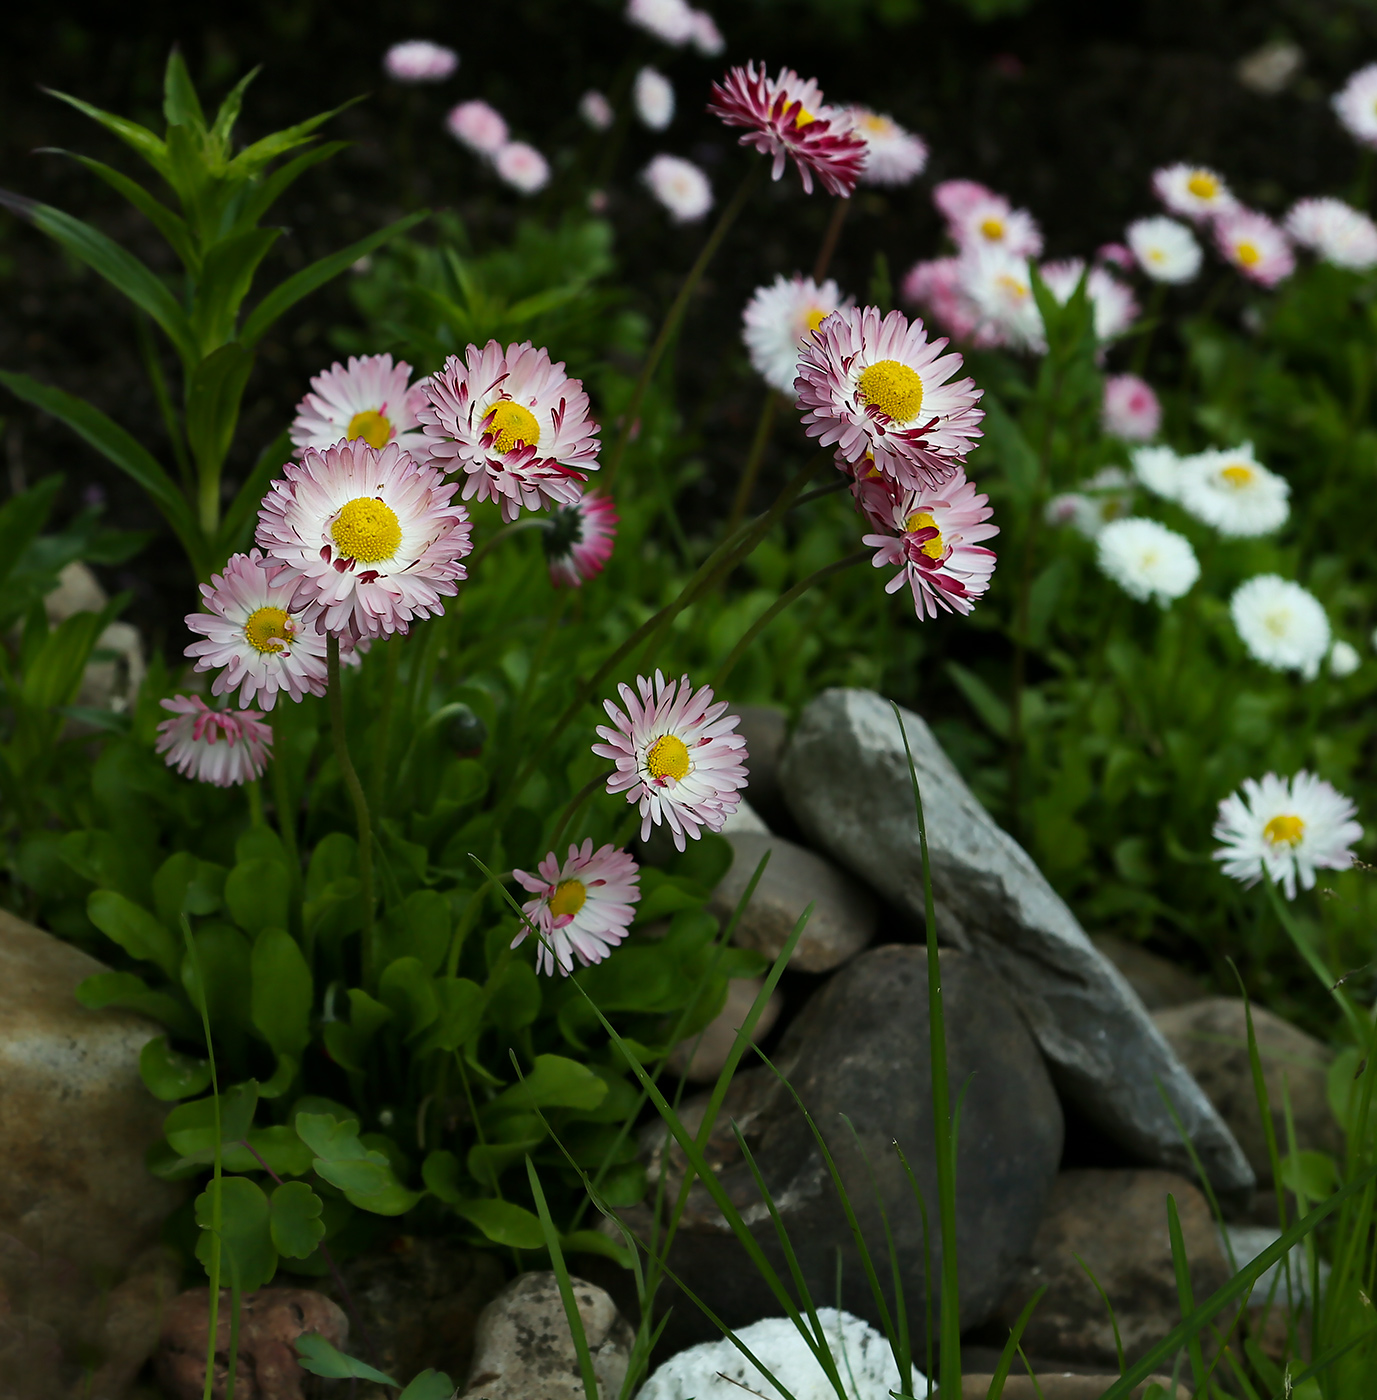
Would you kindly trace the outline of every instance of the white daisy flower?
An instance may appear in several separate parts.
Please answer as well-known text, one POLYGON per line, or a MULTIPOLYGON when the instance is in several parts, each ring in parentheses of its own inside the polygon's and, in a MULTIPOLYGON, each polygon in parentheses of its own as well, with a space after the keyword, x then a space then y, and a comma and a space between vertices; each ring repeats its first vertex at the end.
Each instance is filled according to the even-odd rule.
POLYGON ((964 197, 948 198, 938 206, 948 213, 948 231, 960 249, 997 250, 1022 260, 1039 255, 1044 245, 1040 229, 1028 210, 1014 210, 1007 199, 972 182, 945 182, 939 189, 949 190, 952 185, 970 186, 964 197))
POLYGON ((1102 267, 1093 267, 1087 275, 1083 259, 1066 259, 1045 264, 1039 271, 1048 289, 1059 304, 1066 305, 1085 275, 1086 295, 1091 305, 1096 340, 1104 344, 1124 334, 1131 326, 1139 310, 1130 288, 1102 267))
POLYGON ((813 279, 797 275, 787 278, 780 274, 771 285, 757 288, 743 312, 743 339, 748 350, 752 366, 770 386, 787 395, 793 394, 803 339, 820 326, 825 317, 840 307, 849 308, 855 304, 848 298, 843 300, 838 284, 830 278, 819 285, 813 279))
POLYGON ((1043 352, 1046 346, 1043 323, 1035 298, 1027 260, 997 248, 982 250, 973 248, 965 250, 960 260, 960 286, 979 316, 978 331, 985 330, 996 341, 1019 349, 1043 352))
POLYGON ((1332 96, 1331 104, 1342 125, 1359 143, 1371 148, 1377 148, 1377 63, 1372 63, 1354 72, 1340 91, 1332 96))
POLYGON ((579 115, 590 128, 599 132, 607 131, 613 125, 615 118, 614 110, 605 95, 596 90, 588 90, 581 98, 578 105, 579 115))
POLYGON ((257 701, 263 710, 272 710, 279 690, 298 702, 305 694, 324 695, 327 683, 325 638, 315 629, 313 616, 295 616, 290 612, 295 585, 291 580, 270 578, 259 549, 235 555, 228 560, 222 573, 199 587, 208 611, 186 615, 186 626, 206 639, 187 646, 184 654, 196 659, 196 671, 223 669, 211 688, 217 697, 240 687, 239 704, 246 708, 257 701))
POLYGON ((629 0, 625 13, 626 21, 665 43, 675 47, 683 47, 694 38, 695 30, 694 12, 684 0, 629 0))
MULTIPOLYGON (((591 838, 579 846, 571 843, 564 863, 551 851, 539 865, 535 876, 517 868, 512 877, 535 898, 522 905, 523 912, 540 933, 537 970, 553 976, 556 966, 563 977, 573 972, 575 958, 585 967, 602 961, 625 937, 640 896, 638 863, 628 854, 607 843, 594 853, 591 838)), ((518 947, 531 931, 524 923, 510 947, 518 947)))
POLYGON ((1345 640, 1339 639, 1334 641, 1331 647, 1328 660, 1331 673, 1338 678, 1345 678, 1355 673, 1362 664, 1361 655, 1353 645, 1345 640))
POLYGON ((1190 514, 1230 538, 1253 537, 1271 533, 1284 524, 1289 515, 1289 483, 1257 461, 1250 442, 1236 448, 1204 451, 1181 460, 1177 499, 1190 514))
POLYGON ((695 164, 679 157, 663 153, 654 157, 642 173, 642 179, 660 204, 666 208, 676 224, 698 221, 711 209, 713 202, 711 186, 705 173, 695 164))
POLYGON ((160 703, 173 717, 158 724, 155 751, 164 755, 164 762, 185 777, 224 788, 259 778, 265 770, 273 743, 273 730, 252 711, 211 710, 199 696, 179 696, 163 699, 160 703))
POLYGON ((403 360, 394 365, 390 353, 381 355, 349 358, 346 368, 337 363, 310 380, 312 391, 300 403, 289 433, 298 458, 307 447, 322 451, 344 440, 360 440, 379 450, 392 442, 412 453, 424 453, 424 437, 415 414, 427 403, 422 384, 408 385, 412 367, 403 360))
POLYGON ((596 733, 607 742, 591 746, 594 753, 615 762, 616 770, 607 780, 608 793, 625 792, 628 803, 638 804, 642 818, 641 839, 647 840, 653 826, 663 823, 669 827, 678 851, 686 848, 686 836, 697 839, 703 830, 720 831, 727 817, 737 809, 747 779, 745 739, 734 733, 740 717, 728 713, 726 702, 713 703, 713 692, 708 686, 694 691, 687 676, 677 683, 668 682, 657 669, 654 682, 637 676, 639 696, 625 683, 618 688, 625 712, 610 701, 603 702, 613 727, 599 726, 596 733))
POLYGON ((446 116, 446 126, 452 136, 473 152, 488 159, 494 159, 508 142, 509 132, 505 119, 487 102, 475 99, 458 104, 446 116))
POLYGON ((1086 480, 1079 491, 1059 494, 1048 502, 1045 514, 1048 523, 1056 525, 1070 525, 1087 538, 1096 539, 1110 522, 1128 517, 1131 513, 1133 504, 1132 478, 1122 468, 1110 466, 1102 469, 1086 480))
POLYGON ((860 183, 882 186, 902 186, 911 183, 925 168, 928 158, 928 147, 920 138, 906 130, 891 118, 862 106, 852 106, 845 109, 855 132, 866 144, 866 163, 860 177, 860 183))
POLYGON ((648 66, 641 69, 636 76, 633 91, 633 101, 637 115, 644 125, 652 130, 659 131, 666 129, 673 119, 675 108, 675 95, 673 87, 669 80, 655 68, 648 66))
POLYGON ((470 344, 463 360, 451 354, 440 373, 426 383, 429 406, 419 411, 432 461, 447 471, 462 469, 467 475, 463 499, 498 500, 505 520, 514 520, 522 507, 537 511, 554 504, 571 505, 579 500, 587 473, 597 469, 598 431, 590 416, 589 401, 580 381, 568 377, 563 362, 552 363, 547 351, 528 342, 503 347, 491 340, 482 349, 470 344))
POLYGON ((1300 585, 1274 574, 1257 575, 1239 586, 1230 600, 1230 611, 1236 630, 1252 658, 1273 670, 1294 670, 1308 680, 1314 678, 1330 648, 1331 634, 1329 621, 1321 602, 1300 585))
POLYGON ((1215 243, 1222 256, 1250 280, 1270 290, 1293 273, 1295 268, 1295 256, 1285 231, 1266 215, 1252 210, 1238 208, 1219 217, 1214 224, 1215 243))
POLYGON ((1102 572, 1138 601, 1156 600, 1163 608, 1189 591, 1199 577, 1200 565, 1188 540, 1151 518, 1130 517, 1107 523, 1097 536, 1097 562, 1102 572))
POLYGON ((1338 199, 1326 197, 1300 200, 1290 211, 1285 221, 1285 229, 1296 242, 1312 250, 1323 260, 1335 266, 1355 271, 1366 271, 1377 265, 1377 226, 1369 216, 1338 199))
POLYGON ((393 45, 386 52, 383 63, 386 74, 396 81, 410 84, 443 82, 458 68, 459 58, 455 50, 424 40, 410 40, 393 45))
POLYGON ((255 540, 267 557, 261 563, 275 583, 292 586, 291 612, 318 606, 316 629, 355 642, 407 631, 411 620, 443 612, 442 596, 453 596, 467 573, 459 561, 471 551, 471 525, 463 506, 450 503, 458 483, 446 483, 435 466, 419 466, 393 443, 380 452, 358 441, 341 443, 323 453, 308 448, 301 463, 287 463, 282 478, 272 483, 261 507, 255 540))
POLYGON ((1174 219, 1164 216, 1153 216, 1133 221, 1126 232, 1128 244, 1138 265, 1146 275, 1156 281, 1171 284, 1183 284, 1198 276, 1204 253, 1190 228, 1174 219))
POLYGON ((1170 446, 1160 445, 1137 448, 1132 452, 1131 459, 1134 475, 1143 486, 1154 494, 1164 499, 1174 501, 1178 500, 1181 486, 1181 468, 1183 460, 1170 446))
POLYGON ((724 51, 726 46, 725 41, 713 17, 704 10, 691 10, 692 26, 692 46, 704 57, 716 57, 724 51))
POLYGON ((527 195, 537 193, 549 183, 550 168, 544 156, 527 142, 515 141, 506 144, 497 152, 493 162, 496 173, 505 183, 519 192, 527 195))
POLYGON ((1264 869, 1271 880, 1281 886, 1288 899, 1295 899, 1297 883, 1306 891, 1314 887, 1317 869, 1349 869, 1354 859, 1351 847, 1364 835, 1353 802, 1328 783, 1303 770, 1288 781, 1269 772, 1260 781, 1245 779, 1241 793, 1232 794, 1220 803, 1212 835, 1223 844, 1214 853, 1225 874, 1250 887, 1262 880, 1264 869))
POLYGON ((1233 211, 1239 205, 1221 175, 1207 168, 1181 163, 1156 170, 1152 178, 1152 187, 1159 199, 1173 213, 1200 221, 1233 211))

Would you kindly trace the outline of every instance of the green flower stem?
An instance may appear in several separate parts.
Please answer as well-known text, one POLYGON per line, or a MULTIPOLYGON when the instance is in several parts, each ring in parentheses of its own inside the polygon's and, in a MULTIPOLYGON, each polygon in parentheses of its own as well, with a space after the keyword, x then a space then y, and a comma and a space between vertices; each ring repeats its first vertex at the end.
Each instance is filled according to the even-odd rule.
POLYGON ((738 527, 749 508, 751 498, 769 441, 780 400, 779 394, 772 389, 767 395, 762 407, 755 432, 726 526, 726 532, 729 536, 738 527))
MULTIPOLYGON (((282 718, 286 707, 278 705, 271 714, 273 734, 272 783, 278 831, 287 860, 290 886, 289 897, 290 917, 294 920, 301 919, 301 894, 302 874, 297 832, 297 809, 292 797, 284 749, 285 725, 282 718)), ((302 928, 293 931, 302 939, 308 964, 312 963, 313 949, 302 919, 302 928)))
POLYGON ((362 907, 361 956, 363 988, 372 994, 376 989, 377 963, 374 926, 372 829, 367 799, 348 751, 341 686, 339 638, 331 634, 327 641, 328 692, 335 756, 355 811, 359 851, 359 871, 362 907))
POLYGON ((245 785, 245 791, 250 813, 250 821, 252 826, 265 825, 265 820, 261 787, 258 779, 250 779, 245 785))
POLYGON ((467 571, 470 577, 482 559, 499 543, 513 535, 534 529, 547 530, 551 529, 553 524, 551 520, 545 517, 527 517, 500 528, 477 548, 467 563, 467 571))
POLYGON ((600 772, 588 781, 584 786, 566 806, 559 818, 549 842, 550 849, 558 856, 559 841, 574 816, 595 791, 607 781, 607 772, 600 772))
POLYGON ((209 543, 218 538, 220 522, 220 473, 218 469, 209 470, 199 467, 200 478, 197 499, 199 524, 203 537, 209 543))
POLYGON ((753 161, 749 171, 726 207, 686 276, 651 348, 622 415, 621 430, 607 466, 600 478, 610 494, 623 460, 648 387, 670 342, 680 325, 692 294, 729 229, 744 207, 763 171, 763 161, 753 161))
POLYGON ((383 688, 368 785, 369 804, 381 812, 385 806, 383 790, 386 774, 391 732, 391 717, 396 691, 403 636, 394 633, 385 643, 385 660, 383 688))
POLYGON ((1131 373, 1141 376, 1145 369, 1155 331, 1161 319, 1166 293, 1166 283, 1156 282, 1152 291, 1143 325, 1131 365, 1131 373))
POLYGON ((812 273, 813 280, 819 283, 825 278, 838 244, 843 225, 852 203, 850 196, 843 196, 836 199, 812 273))

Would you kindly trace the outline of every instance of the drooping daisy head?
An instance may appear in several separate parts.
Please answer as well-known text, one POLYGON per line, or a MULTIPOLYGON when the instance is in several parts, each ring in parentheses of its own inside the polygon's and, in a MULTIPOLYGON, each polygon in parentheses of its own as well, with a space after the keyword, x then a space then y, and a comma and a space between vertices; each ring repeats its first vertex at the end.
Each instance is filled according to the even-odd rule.
POLYGON ((1059 304, 1067 304, 1084 276, 1087 298, 1091 305, 1095 337, 1103 345, 1123 335, 1131 326, 1138 312, 1137 304, 1130 289, 1104 267, 1093 267, 1087 273, 1083 259, 1066 259, 1045 264, 1039 271, 1048 289, 1059 304))
POLYGON ((783 68, 775 79, 750 64, 731 69, 723 81, 713 85, 708 111, 729 126, 747 128, 739 142, 773 158, 772 179, 781 179, 788 157, 795 161, 805 192, 811 193, 814 174, 830 194, 849 197, 866 163, 866 143, 854 132, 844 112, 826 105, 816 81, 803 79, 791 69, 783 68))
POLYGON ((350 357, 345 368, 338 363, 310 380, 312 390, 300 403, 289 433, 298 458, 307 447, 322 451, 344 440, 359 440, 379 450, 393 442, 412 453, 424 452, 424 438, 415 415, 426 401, 422 384, 410 385, 411 366, 402 360, 394 364, 390 353, 374 356, 350 357))
POLYGON ((1109 522, 1097 535, 1097 563, 1102 572, 1138 601, 1154 600, 1163 608, 1189 591, 1199 577, 1200 565, 1188 540, 1154 520, 1142 517, 1130 517, 1109 522))
POLYGON ((866 107, 853 105, 845 109, 854 130, 864 141, 866 148, 866 162, 860 177, 860 183, 881 186, 904 186, 921 174, 927 164, 928 150, 922 139, 909 132, 888 116, 877 113, 866 107))
POLYGON ((1281 527, 1289 516, 1289 483, 1257 461, 1250 442, 1236 448, 1204 451, 1181 461, 1177 499, 1188 512, 1227 537, 1239 538, 1266 535, 1281 527))
POLYGON ((596 90, 588 90, 581 98, 578 105, 579 115, 589 127, 595 131, 602 132, 610 129, 615 119, 615 114, 611 104, 604 94, 596 90))
POLYGON ((1330 647, 1331 633, 1326 611, 1316 597, 1298 584, 1274 574, 1257 575, 1240 585, 1230 600, 1230 612, 1234 625, 1251 657, 1271 669, 1296 671, 1308 680, 1314 678, 1330 647))
POLYGON ((1335 266, 1355 271, 1366 271, 1377 265, 1377 226, 1369 216, 1335 197, 1301 199, 1290 211, 1285 222, 1286 231, 1298 243, 1314 251, 1322 260, 1335 266))
POLYGON ((383 62, 385 73, 395 81, 410 84, 437 83, 449 78, 458 67, 459 57, 454 50, 426 40, 411 40, 392 45, 386 52, 383 62))
POLYGON ((454 138, 473 152, 488 159, 494 159, 508 141, 509 131, 505 119, 488 102, 474 99, 459 104, 450 110, 445 119, 447 129, 454 138))
POLYGON ((164 762, 187 778, 222 787, 239 785, 263 775, 273 743, 272 729, 250 710, 211 710, 199 696, 178 696, 161 700, 161 706, 173 716, 158 725, 155 751, 164 755, 164 762))
POLYGON ((1377 63, 1371 63, 1351 74, 1342 89, 1331 97, 1331 104, 1342 125, 1356 141, 1367 147, 1377 149, 1377 63))
POLYGON ((1201 248, 1190 228, 1176 220, 1165 216, 1153 216, 1133 221, 1125 232, 1129 247, 1137 264, 1147 276, 1156 281, 1169 284, 1182 284, 1193 280, 1199 272, 1203 256, 1201 248))
POLYGON ((642 841, 648 838, 653 825, 667 824, 679 851, 686 849, 686 837, 699 838, 703 829, 719 832, 728 816, 737 809, 747 779, 745 739, 734 733, 740 717, 728 713, 726 702, 713 702, 712 688, 693 689, 686 675, 678 682, 667 682, 657 669, 653 682, 638 676, 636 693, 625 683, 618 688, 624 710, 609 700, 603 705, 613 725, 596 729, 604 743, 592 745, 592 752, 615 762, 616 770, 607 780, 608 793, 625 792, 628 803, 639 804, 642 841))
POLYGON ((667 44, 676 47, 683 47, 692 40, 694 32, 693 11, 684 0, 628 0, 624 16, 629 23, 667 44))
POLYGON ((806 432, 826 448, 835 443, 840 457, 852 466, 868 458, 876 471, 907 491, 936 484, 950 477, 980 435, 980 391, 971 379, 952 379, 961 367, 961 355, 944 353, 946 340, 929 341, 922 323, 894 310, 882 319, 878 307, 840 307, 810 334, 799 354, 798 378, 794 382, 806 432))
POLYGON ((1040 229, 1028 210, 1015 210, 1003 196, 976 187, 984 192, 978 197, 971 191, 962 191, 964 197, 951 201, 961 212, 954 217, 948 216, 948 231, 959 249, 1001 250, 1015 258, 1025 259, 1037 256, 1042 250, 1043 241, 1040 229))
POLYGON ((979 331, 990 341, 1017 349, 1046 352, 1045 332, 1027 261, 999 248, 969 248, 962 254, 959 263, 961 289, 979 314, 979 331))
POLYGON ((700 167, 678 156, 662 153, 653 158, 642 173, 642 179, 657 200, 670 214, 675 223, 688 223, 701 219, 712 208, 713 196, 709 180, 700 167))
POLYGON ((290 611, 313 608, 317 630, 352 641, 408 631, 410 620, 443 612, 442 597, 454 595, 466 572, 460 561, 471 551, 471 524, 462 505, 450 503, 458 484, 444 481, 440 469, 419 465, 393 443, 380 452, 360 441, 342 443, 321 453, 309 448, 300 463, 288 463, 265 497, 259 514, 256 541, 265 554, 262 564, 275 582, 292 589, 290 611))
POLYGON ((1314 888, 1317 869, 1349 869, 1354 859, 1351 847, 1364 835, 1353 802, 1328 783, 1303 770, 1288 780, 1269 772, 1261 780, 1245 779, 1240 793, 1234 793, 1220 803, 1212 835, 1223 844, 1214 853, 1225 874, 1249 887, 1260 882, 1265 870, 1269 878, 1282 887, 1287 898, 1295 899, 1297 883, 1306 890, 1314 888))
POLYGON ((1152 177, 1153 191, 1170 212, 1199 222, 1230 212, 1237 207, 1237 202, 1222 176, 1209 168, 1180 163, 1157 170, 1152 177))
POLYGON ((1087 538, 1096 539, 1109 524, 1131 515, 1134 497, 1132 478, 1121 468, 1110 466, 1102 469, 1083 482, 1079 490, 1056 495, 1049 500, 1045 514, 1048 523, 1061 526, 1071 526, 1087 538))
POLYGON ((541 534, 552 580, 556 587, 564 586, 577 587, 600 572, 612 554, 618 517, 611 498, 597 491, 585 492, 575 504, 554 509, 551 514, 550 527, 541 534))
POLYGON ((297 702, 306 694, 324 695, 326 686, 325 638, 315 629, 313 616, 296 616, 290 611, 296 584, 290 579, 269 577, 259 549, 230 557, 222 572, 200 587, 207 611, 186 615, 187 627, 205 639, 188 645, 185 655, 196 659, 196 671, 222 670, 211 689, 218 697, 240 688, 239 704, 246 708, 256 701, 264 711, 273 709, 279 690, 297 702))
POLYGON ((864 479, 857 485, 857 498, 875 532, 864 535, 862 543, 876 550, 872 566, 898 570, 885 588, 890 594, 907 585, 911 591, 917 616, 935 618, 939 611, 969 614, 976 600, 986 592, 997 561, 994 552, 978 543, 997 534, 999 528, 989 523, 992 512, 986 495, 979 493, 960 468, 940 486, 896 491, 886 482, 872 483, 864 479))
POLYGON ((843 299, 837 283, 829 278, 820 285, 811 278, 796 275, 787 278, 781 274, 770 285, 757 288, 743 311, 743 337, 753 367, 769 385, 782 393, 791 394, 797 377, 802 342, 827 316, 840 307, 854 306, 852 299, 843 299))
POLYGON ((547 351, 528 342, 503 347, 493 340, 481 349, 470 344, 463 360, 453 354, 426 386, 428 405, 419 415, 428 440, 431 459, 446 471, 461 470, 466 474, 463 497, 499 500, 505 520, 514 520, 522 507, 535 510, 558 504, 573 505, 580 496, 587 473, 597 469, 598 431, 590 416, 588 397, 579 381, 567 376, 563 362, 552 363, 547 351))
POLYGON ((1107 377, 1104 386, 1101 415, 1102 427, 1107 434, 1127 442, 1145 442, 1155 437, 1161 426, 1162 410, 1157 397, 1149 384, 1137 375, 1126 373, 1107 377))
POLYGON ((1179 497, 1182 459, 1169 445, 1136 448, 1130 456, 1134 475, 1141 484, 1154 494, 1164 499, 1175 501, 1179 497))
POLYGON ((673 119, 675 108, 675 95, 673 87, 669 80, 655 68, 646 65, 637 73, 633 89, 633 102, 636 113, 641 122, 651 130, 660 131, 666 129, 673 119))
POLYGON ((1214 224, 1215 241, 1221 255, 1249 279, 1266 288, 1271 288, 1292 274, 1295 268, 1295 256, 1285 232, 1272 220, 1260 212, 1240 208, 1218 218, 1214 224))
MULTIPOLYGON (((537 969, 548 975, 570 975, 576 958, 585 967, 601 961, 623 940, 634 915, 634 906, 640 897, 638 863, 628 854, 607 843, 595 852, 590 838, 581 845, 570 844, 565 862, 551 851, 537 868, 537 875, 513 869, 513 878, 534 898, 523 905, 522 911, 538 933, 537 969)), ((524 923, 511 945, 513 949, 524 941, 530 930, 524 923)))
POLYGON ((550 167, 544 156, 535 148, 526 142, 513 141, 505 144, 497 152, 493 160, 493 168, 501 180, 512 188, 523 194, 529 195, 537 193, 549 183, 550 167))

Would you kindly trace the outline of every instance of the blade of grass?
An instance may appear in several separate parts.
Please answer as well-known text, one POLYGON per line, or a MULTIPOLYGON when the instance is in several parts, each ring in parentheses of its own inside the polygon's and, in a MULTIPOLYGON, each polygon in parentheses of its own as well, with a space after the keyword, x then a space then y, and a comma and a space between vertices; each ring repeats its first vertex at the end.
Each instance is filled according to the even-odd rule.
POLYGON ((925 1292, 925 1336, 926 1342, 925 1367, 928 1400, 933 1396, 933 1297, 934 1293, 930 1233, 925 1198, 908 1161, 896 1139, 892 1145, 910 1184, 919 1211, 923 1238, 925 1292))
POLYGON ((536 1168, 528 1152, 525 1159, 528 1177, 555 1276, 576 1352, 586 1400, 600 1400, 597 1379, 586 1333, 573 1291, 569 1273, 563 1257, 558 1234, 555 1228, 536 1168))
MULTIPOLYGON (((1023 1307, 1004 1347, 987 1391, 987 1400, 1000 1400, 1016 1354, 1021 1355, 1021 1338, 1035 1309, 1048 1289, 1045 1285, 1036 1290, 1023 1307)), ((1119 1350, 1122 1369, 1122 1346, 1119 1350)), ((1117 1326, 1114 1332, 1118 1343, 1117 1326)))
POLYGON ((1093 1272, 1081 1257, 1073 1252, 1073 1257, 1089 1279, 1105 1306, 1111 1322, 1115 1343, 1118 1368, 1121 1376, 1126 1368, 1125 1354, 1115 1312, 1110 1299, 1093 1272))
MULTIPOLYGON (((1168 1228, 1179 1301, 1183 1315, 1188 1315, 1195 1309, 1187 1255, 1177 1207, 1174 1196, 1169 1193, 1167 1197, 1168 1228)), ((1198 1331, 1188 1339, 1187 1345, 1194 1376, 1196 1393, 1203 1394, 1206 1374, 1198 1331)))

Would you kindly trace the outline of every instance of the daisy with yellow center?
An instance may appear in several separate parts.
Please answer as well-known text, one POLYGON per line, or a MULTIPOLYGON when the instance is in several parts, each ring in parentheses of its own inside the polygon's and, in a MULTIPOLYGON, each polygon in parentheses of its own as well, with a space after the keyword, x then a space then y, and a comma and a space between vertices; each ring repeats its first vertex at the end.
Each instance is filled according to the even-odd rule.
POLYGON ((346 366, 336 364, 311 380, 312 391, 301 402, 289 432, 298 459, 307 447, 322 451, 342 441, 361 441, 379 451, 394 441, 405 450, 423 456, 424 439, 415 415, 426 402, 422 386, 410 384, 411 367, 405 362, 393 363, 391 355, 350 357, 346 366))
POLYGON ((866 149, 866 162, 860 178, 863 184, 894 187, 907 185, 921 174, 927 163, 928 149, 920 138, 906 130, 891 118, 860 106, 851 106, 847 111, 855 131, 864 141, 866 149))
POLYGON ((1289 518, 1289 483, 1257 460, 1250 442, 1236 448, 1206 451, 1181 460, 1176 497, 1189 513, 1230 538, 1256 537, 1276 532, 1289 518))
POLYGON ((410 620, 443 612, 442 597, 453 595, 466 573, 460 561, 471 551, 471 526, 463 506, 452 502, 458 483, 446 483, 437 467, 419 465, 393 442, 379 452, 360 439, 343 442, 322 454, 307 448, 301 463, 288 463, 282 478, 272 484, 261 508, 256 538, 266 555, 261 565, 289 601, 284 605, 290 612, 307 611, 315 629, 353 643, 408 630, 410 620))
POLYGON ((326 686, 325 639, 315 629, 313 616, 300 616, 291 611, 295 584, 270 577, 259 549, 231 557, 222 572, 200 587, 205 610, 186 616, 187 627, 204 638, 186 647, 186 655, 196 660, 196 671, 219 671, 211 690, 217 696, 239 691, 238 704, 272 710, 280 691, 295 701, 307 694, 324 695, 326 686))
POLYGON ((1351 74, 1342 89, 1331 97, 1331 104, 1340 122, 1355 141, 1370 149, 1377 149, 1377 63, 1370 63, 1351 74))
POLYGON ((513 521, 522 508, 533 510, 577 503, 588 474, 598 468, 598 433, 582 383, 567 376, 563 363, 552 363, 547 351, 528 342, 504 347, 491 340, 484 348, 468 345, 464 358, 450 356, 441 372, 426 384, 428 404, 420 412, 431 460, 444 471, 464 472, 463 499, 498 500, 506 520, 513 521))
POLYGON ((948 232, 960 250, 983 249, 999 249, 1022 261, 1041 254, 1043 243, 1040 228, 1027 210, 1014 208, 1008 199, 974 182, 948 180, 934 189, 934 200, 946 217, 948 232))
POLYGON ((849 308, 854 304, 850 298, 843 299, 837 283, 830 279, 820 283, 797 274, 792 277, 777 276, 773 283, 757 288, 744 310, 742 334, 753 368, 774 389, 792 398, 802 344, 805 339, 820 327, 827 315, 841 307, 849 308))
POLYGON ((1226 874, 1248 886, 1258 883, 1265 875, 1280 886, 1288 899, 1295 899, 1297 887, 1313 889, 1318 869, 1347 869, 1353 862, 1352 845, 1362 837, 1362 828, 1356 821, 1354 804, 1330 784, 1303 770, 1288 780, 1269 772, 1260 780, 1246 779, 1240 791, 1221 801, 1212 835, 1223 844, 1213 853, 1226 874))
POLYGON ((533 927, 538 941, 537 970, 552 975, 557 970, 566 977, 573 971, 575 960, 586 966, 599 962, 624 938, 634 916, 634 906, 640 897, 638 864, 630 855, 608 844, 594 852, 591 840, 585 840, 581 847, 572 843, 563 862, 551 851, 540 864, 535 875, 515 869, 512 876, 533 898, 522 906, 529 925, 524 925, 510 946, 520 946, 533 927))
POLYGON ((640 805, 642 841, 648 838, 653 826, 666 823, 680 852, 686 848, 686 837, 698 838, 703 830, 718 831, 738 806, 747 775, 745 739, 734 733, 740 717, 728 714, 726 702, 714 702, 711 688, 693 689, 686 675, 678 682, 666 682, 658 669, 653 680, 637 677, 637 691, 624 684, 618 688, 624 710, 609 700, 603 703, 612 726, 598 726, 597 733, 604 742, 592 745, 593 752, 617 765, 607 782, 608 793, 625 793, 628 802, 640 805))
POLYGON ((1221 255, 1238 269, 1248 280, 1270 289, 1289 276, 1295 270, 1296 260, 1289 238, 1283 229, 1264 214, 1240 208, 1218 218, 1214 226, 1215 241, 1221 255))
POLYGON ((1152 186, 1156 195, 1171 213, 1201 222, 1235 210, 1239 205, 1222 176, 1208 168, 1179 163, 1153 172, 1152 186))

